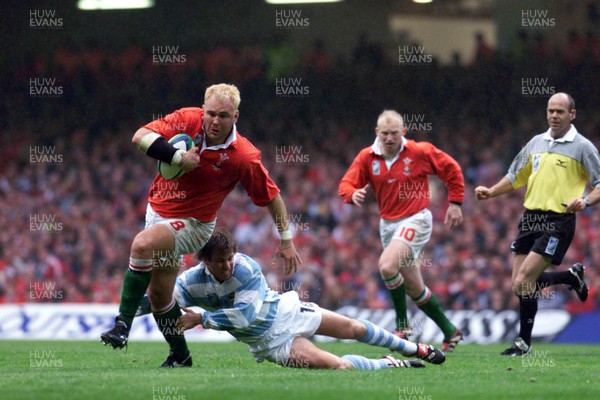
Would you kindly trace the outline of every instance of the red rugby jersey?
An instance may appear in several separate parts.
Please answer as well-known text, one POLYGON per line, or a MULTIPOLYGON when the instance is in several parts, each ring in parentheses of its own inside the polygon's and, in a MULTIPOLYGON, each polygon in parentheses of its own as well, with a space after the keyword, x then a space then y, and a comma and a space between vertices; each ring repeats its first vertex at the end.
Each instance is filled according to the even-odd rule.
POLYGON ((378 141, 372 146, 362 149, 358 154, 340 182, 338 190, 344 201, 352 204, 352 193, 369 183, 378 202, 381 218, 393 220, 412 215, 428 206, 430 201, 428 175, 436 175, 445 182, 448 192, 449 201, 462 203, 464 198, 464 179, 460 166, 452 157, 438 149, 433 145, 427 142, 416 142, 412 140, 406 140, 404 146, 396 160, 388 170, 385 160, 378 149, 378 141))
MULTIPOLYGON (((262 207, 267 205, 280 191, 261 162, 261 153, 251 142, 236 131, 234 125, 234 131, 223 145, 207 147, 200 153, 200 162, 197 168, 174 180, 166 180, 157 173, 149 191, 148 201, 159 215, 166 218, 180 218, 193 217, 205 223, 214 220, 225 198, 239 182, 255 204, 262 207)), ((202 138, 203 109, 194 107, 189 107, 178 110, 143 126, 168 139, 179 133, 185 133, 194 139, 199 134, 202 138)))

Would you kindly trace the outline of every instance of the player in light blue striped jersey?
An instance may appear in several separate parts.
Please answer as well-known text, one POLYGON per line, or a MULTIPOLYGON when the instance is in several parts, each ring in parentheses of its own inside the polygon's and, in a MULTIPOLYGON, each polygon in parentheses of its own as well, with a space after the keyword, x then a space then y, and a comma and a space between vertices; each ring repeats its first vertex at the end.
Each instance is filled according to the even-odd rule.
POLYGON ((201 324, 204 328, 226 331, 249 346, 250 351, 258 362, 266 360, 288 367, 346 369, 353 368, 370 370, 388 368, 423 367, 421 360, 399 360, 390 355, 379 359, 370 359, 357 355, 336 356, 315 346, 308 338, 316 334, 342 339, 350 339, 399 352, 404 356, 415 357, 434 364, 442 364, 445 360, 444 352, 430 345, 415 343, 402 339, 366 320, 358 321, 319 307, 316 303, 301 302, 296 292, 292 291, 280 294, 269 288, 260 267, 256 261, 247 255, 237 252, 235 240, 227 230, 217 228, 206 245, 197 253, 201 263, 178 276, 174 293, 175 299, 185 313, 178 319, 177 329, 186 330, 201 324), (188 307, 194 306, 203 309, 198 313, 188 307))

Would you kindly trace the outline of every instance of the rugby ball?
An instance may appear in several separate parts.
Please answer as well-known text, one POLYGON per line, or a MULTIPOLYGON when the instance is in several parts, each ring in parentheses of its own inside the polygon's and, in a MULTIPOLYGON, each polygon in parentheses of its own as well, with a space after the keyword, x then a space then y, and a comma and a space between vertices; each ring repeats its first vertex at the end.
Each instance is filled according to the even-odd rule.
MULTIPOLYGON (((172 165, 168 163, 162 161, 158 161, 158 170, 160 175, 165 179, 169 180, 176 179, 182 176, 185 172, 178 166, 174 164, 172 165)), ((185 134, 180 133, 172 137, 168 142, 173 145, 176 149, 180 149, 186 151, 190 149, 195 145, 191 137, 185 134)))

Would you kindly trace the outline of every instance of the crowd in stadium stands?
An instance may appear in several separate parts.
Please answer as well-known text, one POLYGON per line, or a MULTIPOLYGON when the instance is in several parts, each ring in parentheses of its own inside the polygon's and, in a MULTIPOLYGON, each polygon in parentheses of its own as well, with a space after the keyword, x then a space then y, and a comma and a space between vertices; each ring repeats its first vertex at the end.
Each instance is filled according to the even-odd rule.
MULTIPOLYGON (((600 147, 600 114, 590 111, 600 102, 597 75, 600 58, 597 39, 571 34, 569 51, 558 53, 539 38, 522 34, 506 53, 496 52, 480 38, 479 49, 466 64, 440 65, 435 61, 405 66, 364 35, 349 57, 330 56, 319 41, 303 56, 284 45, 219 47, 187 54, 183 63, 158 64, 146 48, 136 47, 110 51, 93 44, 83 48, 63 47, 53 57, 31 56, 14 67, 17 76, 2 76, 5 95, 0 108, 0 127, 5 144, 0 149, 0 304, 44 301, 118 303, 132 237, 142 228, 147 192, 156 171, 156 163, 139 153, 130 142, 133 133, 141 124, 184 106, 201 106, 205 86, 219 82, 236 83, 243 93, 238 128, 262 150, 264 162, 282 191, 303 263, 294 276, 283 276, 281 264, 272 264, 279 237, 266 210, 253 206, 242 189, 233 191, 219 214, 218 224, 232 229, 242 251, 261 261, 270 285, 280 291, 297 290, 303 297, 332 309, 348 304, 374 308, 390 308, 390 300, 376 269, 381 247, 378 232, 378 212, 372 195, 363 208, 343 204, 337 194, 337 184, 359 149, 372 143, 376 116, 386 107, 403 113, 409 125, 409 138, 430 141, 460 161, 466 181, 463 227, 453 232, 442 224, 447 203, 443 183, 431 181, 431 208, 435 219, 433 235, 419 263, 425 279, 447 309, 516 309, 518 304, 510 289, 511 260, 507 250, 517 231, 515 216, 521 214, 523 190, 485 203, 475 201, 473 190, 476 185, 491 185, 506 173, 509 163, 531 136, 547 129, 544 110, 549 94, 523 94, 527 78, 548 79, 536 89, 568 92, 574 95, 580 110, 574 125, 600 147), (284 87, 299 87, 287 96, 284 87), (36 93, 32 86, 48 88, 36 93)), ((542 307, 564 307, 573 312, 595 310, 600 302, 600 211, 592 207, 579 215, 576 236, 561 269, 583 261, 590 286, 590 300, 580 304, 574 294, 561 287, 548 288, 542 307)), ((184 257, 185 268, 195 263, 191 256, 184 257)))

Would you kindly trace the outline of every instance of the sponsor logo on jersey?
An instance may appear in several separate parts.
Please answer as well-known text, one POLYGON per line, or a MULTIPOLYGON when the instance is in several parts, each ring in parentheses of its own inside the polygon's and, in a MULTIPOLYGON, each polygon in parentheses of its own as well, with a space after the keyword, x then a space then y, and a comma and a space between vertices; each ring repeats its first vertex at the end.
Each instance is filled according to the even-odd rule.
POLYGON ((564 160, 557 159, 555 165, 566 169, 568 161, 564 160))

